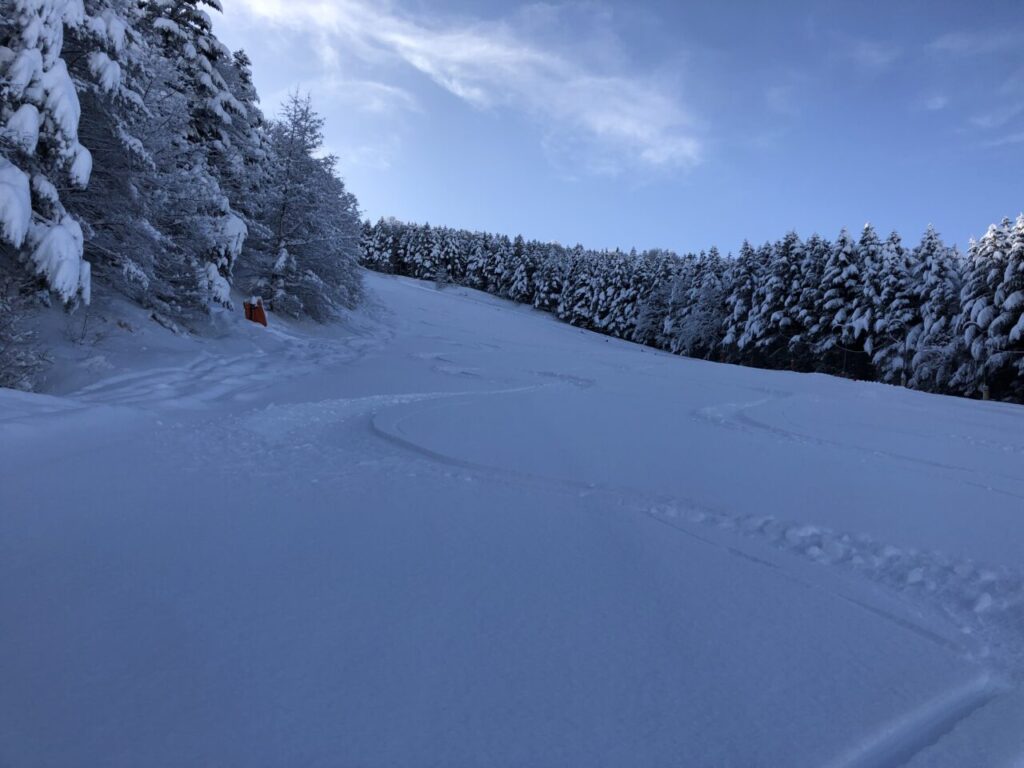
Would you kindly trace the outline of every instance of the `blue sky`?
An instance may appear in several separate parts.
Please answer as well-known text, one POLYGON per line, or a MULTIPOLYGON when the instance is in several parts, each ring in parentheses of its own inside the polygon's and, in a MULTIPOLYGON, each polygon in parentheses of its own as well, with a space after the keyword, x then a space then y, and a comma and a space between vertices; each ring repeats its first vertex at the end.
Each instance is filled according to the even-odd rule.
POLYGON ((842 225, 858 230, 867 220, 885 232, 895 228, 914 243, 929 222, 961 246, 995 220, 1024 210, 1024 25, 1018 0, 963 2, 931 0, 664 2, 471 2, 463 0, 228 0, 214 28, 227 45, 249 52, 265 110, 272 115, 290 88, 308 90, 327 121, 328 149, 340 157, 342 172, 366 213, 601 247, 735 250, 745 237, 757 243, 792 230, 834 236, 842 225))

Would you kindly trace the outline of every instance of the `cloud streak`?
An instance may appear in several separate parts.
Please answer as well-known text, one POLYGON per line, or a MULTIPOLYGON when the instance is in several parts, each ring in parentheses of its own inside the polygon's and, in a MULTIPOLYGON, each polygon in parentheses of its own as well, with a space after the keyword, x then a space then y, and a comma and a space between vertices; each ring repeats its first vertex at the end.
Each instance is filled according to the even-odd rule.
POLYGON ((862 69, 877 73, 888 69, 901 56, 901 50, 889 44, 877 41, 859 40, 854 43, 847 52, 847 57, 862 69))
POLYGON ((319 58, 327 64, 346 54, 370 64, 398 61, 418 71, 455 96, 479 109, 509 109, 526 114, 544 129, 547 145, 574 145, 579 149, 592 150, 601 156, 600 168, 618 170, 634 164, 653 168, 690 168, 702 159, 702 145, 692 117, 670 90, 647 78, 620 71, 607 72, 554 48, 542 46, 512 21, 450 20, 444 23, 428 22, 402 13, 391 4, 364 0, 241 0, 250 13, 272 23, 301 28, 315 35, 319 58), (333 46, 333 50, 319 50, 324 44, 333 46))
POLYGON ((991 30, 983 32, 968 32, 960 31, 943 34, 933 40, 928 44, 927 49, 933 53, 960 56, 973 56, 993 54, 1008 51, 1020 45, 1021 31, 1005 30, 991 30))

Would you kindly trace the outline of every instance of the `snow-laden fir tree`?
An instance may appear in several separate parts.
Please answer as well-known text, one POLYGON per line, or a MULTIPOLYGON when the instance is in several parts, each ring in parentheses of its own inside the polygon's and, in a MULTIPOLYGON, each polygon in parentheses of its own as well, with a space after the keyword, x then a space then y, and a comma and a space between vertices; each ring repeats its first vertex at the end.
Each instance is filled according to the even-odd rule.
POLYGON ((486 291, 486 268, 489 251, 489 235, 477 232, 470 235, 468 249, 466 254, 465 283, 469 287, 486 291))
POLYGON ((993 317, 987 328, 988 348, 987 374, 993 394, 1001 398, 1012 397, 1019 399, 1024 395, 1024 214, 1021 214, 1012 227, 1004 222, 1004 227, 1007 231, 1005 267, 992 298, 993 317))
POLYGON ((590 276, 590 267, 592 260, 592 254, 588 254, 581 245, 578 244, 567 252, 567 263, 557 310, 557 315, 560 320, 576 325, 589 323, 589 315, 592 302, 590 276))
POLYGON ((791 311, 790 300, 799 290, 801 278, 800 270, 804 254, 803 245, 796 232, 791 232, 772 246, 763 278, 759 282, 754 292, 752 309, 745 333, 748 345, 752 344, 760 361, 769 367, 783 367, 788 359, 787 351, 791 337, 800 331, 791 311))
POLYGON ((239 50, 226 57, 220 56, 214 65, 225 86, 230 112, 225 111, 227 122, 221 127, 221 138, 213 154, 213 165, 222 189, 231 202, 232 209, 249 223, 255 220, 255 204, 258 191, 264 184, 270 152, 267 122, 259 106, 259 98, 252 79, 251 61, 245 51, 239 50))
POLYGON ((816 351, 823 340, 823 333, 831 334, 831 325, 823 326, 824 319, 822 281, 823 272, 833 245, 817 234, 813 234, 803 245, 793 288, 787 297, 785 308, 786 316, 792 319, 793 327, 788 343, 789 368, 804 371, 815 370, 818 366, 819 357, 816 351))
POLYGON ((883 245, 880 260, 881 268, 877 299, 874 311, 872 359, 879 381, 906 386, 910 379, 915 348, 909 332, 919 324, 920 300, 918 285, 917 265, 912 256, 903 246, 898 234, 894 231, 883 245))
MULTIPOLYGON (((464 283, 549 311, 571 324, 691 356, 797 370, 824 371, 942 391, 980 370, 991 380, 1008 379, 999 396, 1024 398, 1009 386, 1021 375, 998 364, 1016 360, 1021 291, 1017 259, 1003 259, 999 280, 982 281, 989 304, 1001 308, 1000 322, 985 327, 986 366, 965 355, 966 342, 953 332, 960 307, 961 261, 956 251, 945 247, 931 229, 913 252, 906 252, 896 232, 882 243, 869 224, 856 243, 844 229, 835 244, 815 234, 803 243, 795 232, 756 250, 746 245, 739 259, 722 259, 717 251, 681 257, 665 252, 590 251, 578 246, 568 251, 561 246, 457 230, 438 234, 455 242, 454 254, 444 256, 462 270, 464 283)), ((416 276, 423 270, 423 252, 428 263, 442 258, 433 229, 394 222, 394 238, 408 245, 409 259, 398 259, 396 271, 416 276)), ((1006 222, 1002 229, 1008 255, 1022 236, 1006 222)), ((365 248, 373 250, 373 238, 364 238, 365 248)))
POLYGON ((647 291, 645 283, 649 280, 642 271, 642 259, 635 249, 631 249, 629 254, 616 253, 616 262, 613 268, 612 277, 614 284, 614 295, 612 308, 605 326, 608 333, 618 338, 632 339, 635 330, 641 294, 647 291))
POLYGON ((459 282, 464 278, 465 269, 464 248, 462 242, 462 233, 450 228, 435 228, 430 260, 434 263, 434 279, 446 283, 454 281, 459 282))
POLYGON ((850 313, 845 344, 863 350, 869 359, 873 353, 875 318, 880 302, 881 282, 884 269, 883 246, 871 223, 865 224, 858 242, 855 261, 859 272, 860 282, 850 313))
POLYGON ((606 334, 622 338, 630 336, 635 325, 637 288, 634 283, 634 270, 638 258, 634 249, 629 256, 618 250, 605 254, 598 272, 599 278, 594 287, 595 302, 592 313, 595 327, 606 334))
POLYGON ((507 235, 498 235, 491 238, 484 278, 489 292, 507 298, 514 270, 513 266, 515 250, 514 242, 507 235))
POLYGON ((284 105, 281 117, 270 125, 270 141, 275 160, 259 206, 258 221, 268 233, 269 241, 264 250, 274 258, 263 263, 255 288, 276 310, 297 316, 306 315, 322 323, 333 317, 342 309, 354 306, 361 293, 361 282, 357 266, 361 226, 356 202, 336 174, 336 157, 317 155, 323 143, 323 120, 313 109, 310 98, 292 94, 284 105))
POLYGON ((668 295, 668 307, 658 334, 661 347, 678 354, 681 350, 679 331, 687 314, 693 310, 691 291, 695 283, 698 269, 702 268, 707 255, 702 252, 700 257, 694 254, 687 254, 680 259, 677 268, 673 270, 672 280, 668 295))
MULTIPOLYGON (((67 206, 85 226, 85 252, 96 280, 144 305, 168 313, 173 305, 190 307, 205 302, 199 296, 200 268, 190 256, 191 239, 203 229, 189 220, 171 197, 172 178, 182 175, 177 160, 187 123, 182 118, 185 98, 171 87, 179 80, 175 65, 165 57, 155 31, 146 36, 146 22, 138 4, 130 0, 85 0, 89 23, 66 30, 65 46, 81 104, 80 134, 91 150, 95 161, 88 191, 68 191, 67 206), (161 231, 160 219, 173 222, 189 240, 173 241, 173 231, 161 231), (160 274, 172 278, 162 283, 160 274)), ((189 206, 197 196, 195 190, 188 191, 189 206)))
POLYGON ((85 188, 92 172, 92 155, 79 140, 80 102, 63 54, 64 27, 77 28, 89 23, 81 0, 1 0, 0 5, 0 259, 0 268, 11 269, 15 260, 23 264, 66 304, 80 299, 88 303, 90 296, 90 264, 83 259, 84 238, 81 225, 66 209, 59 191, 63 187, 85 188))
POLYGON ((945 245, 933 227, 929 226, 920 243, 914 250, 913 259, 915 266, 914 281, 919 303, 918 324, 908 329, 908 344, 913 350, 910 386, 930 391, 945 391, 956 369, 956 359, 962 352, 962 337, 956 333, 956 321, 960 308, 960 296, 963 278, 963 262, 958 253, 945 245))
POLYGON ((680 261, 672 254, 659 250, 645 252, 637 267, 635 283, 638 291, 636 317, 632 340, 648 346, 665 347, 662 329, 670 311, 673 281, 680 261))
POLYGON ((961 363, 950 385, 969 397, 976 394, 989 395, 990 379, 993 370, 990 366, 992 354, 1000 351, 989 332, 990 325, 999 315, 999 308, 995 306, 996 294, 1004 279, 1010 246, 1011 224, 1010 219, 1004 219, 1000 225, 991 225, 980 241, 972 242, 969 250, 964 285, 961 294, 961 310, 958 320, 958 327, 967 350, 967 356, 961 363))
POLYGON ((707 254, 703 252, 692 262, 692 269, 682 269, 676 279, 672 300, 675 309, 666 320, 664 331, 670 342, 670 348, 674 353, 706 359, 718 359, 728 317, 727 299, 730 294, 730 267, 713 246, 707 254))
POLYGON ((539 265, 540 255, 539 244, 533 241, 523 243, 514 261, 514 267, 509 288, 509 298, 514 302, 532 304, 535 296, 536 289, 535 278, 539 265))
POLYGON ((866 318, 863 285, 864 278, 857 244, 844 228, 833 245, 824 265, 821 285, 822 296, 820 325, 822 329, 818 341, 817 352, 825 369, 857 377, 865 377, 867 358, 862 353, 861 343, 864 335, 866 318))
MULTIPOLYGON (((182 173, 197 180, 196 186, 202 197, 195 199, 191 216, 206 247, 200 252, 189 249, 197 264, 201 288, 208 302, 230 306, 230 283, 234 267, 248 235, 248 227, 240 214, 234 210, 221 182, 232 165, 232 126, 235 120, 248 118, 250 111, 231 92, 221 70, 231 63, 231 52, 213 35, 211 18, 203 6, 220 11, 219 0, 149 0, 143 4, 146 28, 158 39, 165 57, 173 66, 175 78, 168 81, 168 87, 183 98, 186 143, 180 146, 176 164, 182 173)), ((184 236, 188 230, 182 227, 177 234, 184 236)))
MULTIPOLYGON (((749 298, 750 306, 737 343, 740 352, 737 356, 737 361, 746 364, 758 366, 771 365, 763 353, 763 347, 756 342, 767 332, 766 324, 770 317, 761 313, 761 305, 764 299, 764 289, 769 278, 773 256, 777 246, 767 242, 755 250, 753 289, 749 298)), ((734 270, 739 266, 733 265, 734 270)))
POLYGON ((548 245, 534 278, 535 287, 533 305, 538 309, 553 313, 557 311, 562 292, 564 278, 567 268, 567 259, 564 248, 556 244, 548 245))
POLYGON ((744 239, 731 271, 732 277, 731 289, 725 301, 727 314, 722 342, 723 351, 729 360, 740 361, 746 356, 745 349, 750 339, 747 333, 747 327, 754 301, 754 295, 761 278, 760 254, 744 239))
POLYGON ((394 223, 387 221, 382 217, 374 228, 370 238, 368 251, 364 252, 364 262, 369 268, 379 272, 390 273, 394 271, 394 259, 397 236, 394 230, 394 223))
POLYGON ((601 287, 599 278, 602 255, 595 253, 588 253, 580 249, 579 256, 573 262, 573 267, 563 291, 563 299, 559 311, 560 318, 573 325, 588 329, 594 327, 594 311, 597 300, 596 291, 601 287))

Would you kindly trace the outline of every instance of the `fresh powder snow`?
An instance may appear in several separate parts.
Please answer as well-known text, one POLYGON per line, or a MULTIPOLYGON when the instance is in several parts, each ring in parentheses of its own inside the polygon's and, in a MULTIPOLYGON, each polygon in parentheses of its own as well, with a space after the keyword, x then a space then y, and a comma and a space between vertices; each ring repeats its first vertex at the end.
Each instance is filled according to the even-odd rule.
POLYGON ((217 309, 218 332, 193 340, 167 332, 136 308, 109 302, 91 318, 94 342, 63 345, 45 395, 0 390, 0 607, 3 617, 0 760, 4 765, 219 766, 627 765, 916 766, 1019 765, 1024 758, 1024 514, 1024 409, 816 375, 765 371, 686 359, 557 323, 549 315, 463 288, 367 273, 367 304, 342 326, 310 326, 273 315, 267 330, 217 309))

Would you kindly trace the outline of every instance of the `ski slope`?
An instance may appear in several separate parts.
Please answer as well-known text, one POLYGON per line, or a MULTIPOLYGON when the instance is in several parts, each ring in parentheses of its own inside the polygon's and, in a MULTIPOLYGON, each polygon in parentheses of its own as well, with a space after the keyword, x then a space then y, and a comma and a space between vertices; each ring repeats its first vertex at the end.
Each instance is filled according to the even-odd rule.
POLYGON ((374 306, 343 328, 313 329, 272 319, 270 330, 225 317, 215 337, 186 342, 145 323, 115 323, 89 348, 69 347, 48 396, 0 391, 0 765, 64 766, 1022 766, 1024 760, 1024 407, 950 399, 821 376, 759 371, 684 359, 574 329, 533 311, 471 291, 367 274, 374 306))

